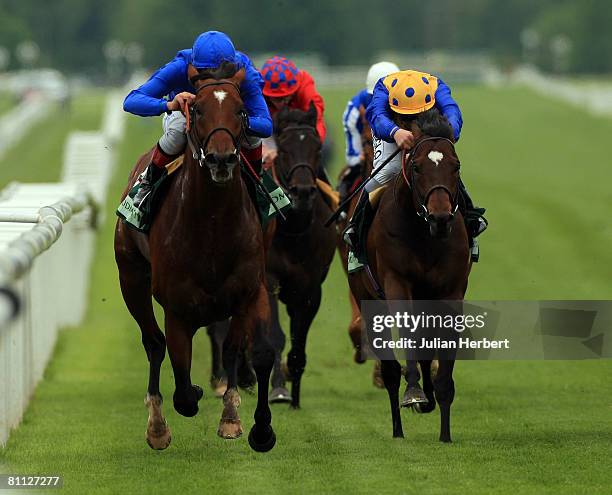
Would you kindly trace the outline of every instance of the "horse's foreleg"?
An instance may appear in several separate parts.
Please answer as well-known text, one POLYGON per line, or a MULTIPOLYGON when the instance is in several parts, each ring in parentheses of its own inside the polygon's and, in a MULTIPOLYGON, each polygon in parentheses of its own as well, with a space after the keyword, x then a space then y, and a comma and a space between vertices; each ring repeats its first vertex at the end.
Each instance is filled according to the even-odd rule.
POLYGON ((268 401, 268 391, 270 376, 274 362, 274 350, 269 340, 270 311, 268 295, 264 284, 262 282, 255 299, 247 310, 244 320, 245 328, 253 336, 252 340, 253 344, 252 349, 253 366, 257 377, 257 404, 254 416, 255 423, 249 434, 248 441, 252 449, 259 452, 266 452, 274 448, 276 437, 271 424, 271 412, 268 401))
POLYGON ((454 397, 455 392, 454 383, 452 375, 454 366, 454 360, 439 360, 438 370, 433 382, 435 393, 435 397, 440 407, 440 412, 441 426, 439 439, 443 442, 451 442, 450 419, 450 410, 454 397))
POLYGON ((168 310, 166 313, 166 337, 168 349, 173 369, 175 381, 175 392, 173 398, 175 410, 180 414, 187 417, 191 417, 196 415, 198 411, 198 401, 203 397, 203 391, 199 386, 191 384, 192 339, 195 331, 194 327, 168 310))
POLYGON ((291 397, 285 385, 286 379, 282 366, 282 355, 286 342, 286 338, 280 323, 278 312, 278 297, 270 291, 269 296, 269 301, 271 314, 270 327, 270 342, 274 350, 274 362, 271 380, 271 385, 272 389, 269 395, 269 400, 271 403, 291 401, 291 397))
POLYGON ((399 402, 399 391, 401 380, 401 366, 396 360, 383 360, 381 363, 381 371, 384 383, 387 390, 390 402, 393 431, 393 437, 398 438, 404 438, 401 420, 399 402))
POLYGON ((207 333, 209 337, 211 345, 212 361, 212 365, 210 383, 216 397, 222 397, 227 389, 227 378, 223 367, 222 354, 223 343, 229 330, 229 319, 224 321, 216 322, 207 327, 207 333))
POLYGON ((145 438, 151 448, 158 449, 164 449, 169 446, 171 439, 170 431, 162 413, 162 406, 163 400, 159 389, 160 367, 165 357, 166 345, 166 340, 158 325, 153 311, 151 289, 148 263, 139 257, 135 259, 126 259, 118 255, 117 262, 120 272, 120 286, 127 308, 141 329, 142 341, 149 363, 149 378, 145 403, 149 413, 145 438))
POLYGON ((291 349, 288 355, 287 363, 292 381, 292 386, 291 393, 292 399, 291 406, 294 408, 300 408, 300 394, 301 380, 306 364, 306 352, 305 352, 307 336, 309 330, 312 322, 320 306, 321 298, 321 288, 318 284, 310 290, 303 293, 303 297, 293 301, 288 306, 288 312, 291 319, 291 349))

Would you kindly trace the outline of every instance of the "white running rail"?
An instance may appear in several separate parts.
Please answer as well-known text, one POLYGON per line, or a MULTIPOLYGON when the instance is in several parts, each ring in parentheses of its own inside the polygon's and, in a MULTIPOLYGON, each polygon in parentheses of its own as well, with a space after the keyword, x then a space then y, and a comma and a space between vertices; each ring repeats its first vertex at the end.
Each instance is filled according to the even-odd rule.
POLYGON ((94 252, 95 232, 93 228, 106 201, 106 191, 113 172, 113 148, 123 135, 123 115, 119 93, 109 93, 101 132, 74 132, 69 136, 65 148, 62 182, 51 184, 12 184, 0 193, 0 447, 6 443, 11 430, 17 426, 52 354, 59 328, 79 325, 85 313, 88 295, 90 264, 94 252))

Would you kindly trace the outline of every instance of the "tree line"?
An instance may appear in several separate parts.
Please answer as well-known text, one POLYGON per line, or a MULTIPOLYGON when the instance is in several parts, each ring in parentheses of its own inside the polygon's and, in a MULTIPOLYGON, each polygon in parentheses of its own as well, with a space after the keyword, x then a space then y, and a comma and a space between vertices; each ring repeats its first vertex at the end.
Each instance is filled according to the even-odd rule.
MULTIPOLYGON (((70 72, 105 73, 108 61, 105 49, 109 40, 119 40, 124 46, 130 43, 143 47, 142 64, 153 69, 171 58, 178 49, 189 47, 198 33, 211 29, 223 30, 233 38, 238 48, 248 53, 276 52, 285 53, 311 52, 322 56, 327 63, 338 65, 371 63, 380 51, 419 51, 423 50, 486 51, 505 67, 528 60, 548 70, 599 73, 612 71, 612 37, 608 34, 612 21, 612 3, 605 0, 440 0, 433 1, 401 0, 394 2, 378 0, 335 0, 328 2, 309 0, 183 0, 179 2, 156 0, 0 0, 0 44, 13 54, 17 46, 25 40, 33 40, 41 50, 36 65, 56 67, 70 72)), ((11 55, 8 68, 19 67, 19 59, 11 55)))

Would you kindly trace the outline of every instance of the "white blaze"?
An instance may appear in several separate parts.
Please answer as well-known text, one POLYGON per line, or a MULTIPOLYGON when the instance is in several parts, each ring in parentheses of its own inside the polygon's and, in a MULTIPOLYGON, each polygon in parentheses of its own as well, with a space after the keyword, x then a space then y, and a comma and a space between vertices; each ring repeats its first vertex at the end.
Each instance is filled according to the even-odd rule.
POLYGON ((213 94, 220 104, 221 104, 226 97, 227 96, 227 92, 220 90, 216 91, 214 91, 213 94))
POLYGON ((428 154, 428 157, 437 167, 444 157, 442 153, 438 151, 432 151, 428 154))

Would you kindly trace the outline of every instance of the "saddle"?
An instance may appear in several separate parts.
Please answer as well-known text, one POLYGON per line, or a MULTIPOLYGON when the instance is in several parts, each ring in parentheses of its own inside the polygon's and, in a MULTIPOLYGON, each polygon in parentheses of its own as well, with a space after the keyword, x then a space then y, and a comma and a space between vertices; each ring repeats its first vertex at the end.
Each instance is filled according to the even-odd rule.
MULTIPOLYGON (((148 233, 156 212, 165 193, 170 177, 180 169, 183 164, 184 154, 165 166, 166 172, 153 186, 150 196, 141 209, 135 208, 132 201, 140 186, 140 177, 135 183, 117 209, 116 214, 129 226, 141 232, 148 233)), ((262 229, 277 215, 279 211, 283 211, 290 206, 290 200, 265 170, 260 173, 260 182, 258 186, 255 185, 255 180, 241 165, 241 171, 246 177, 247 189, 258 214, 262 229)))

